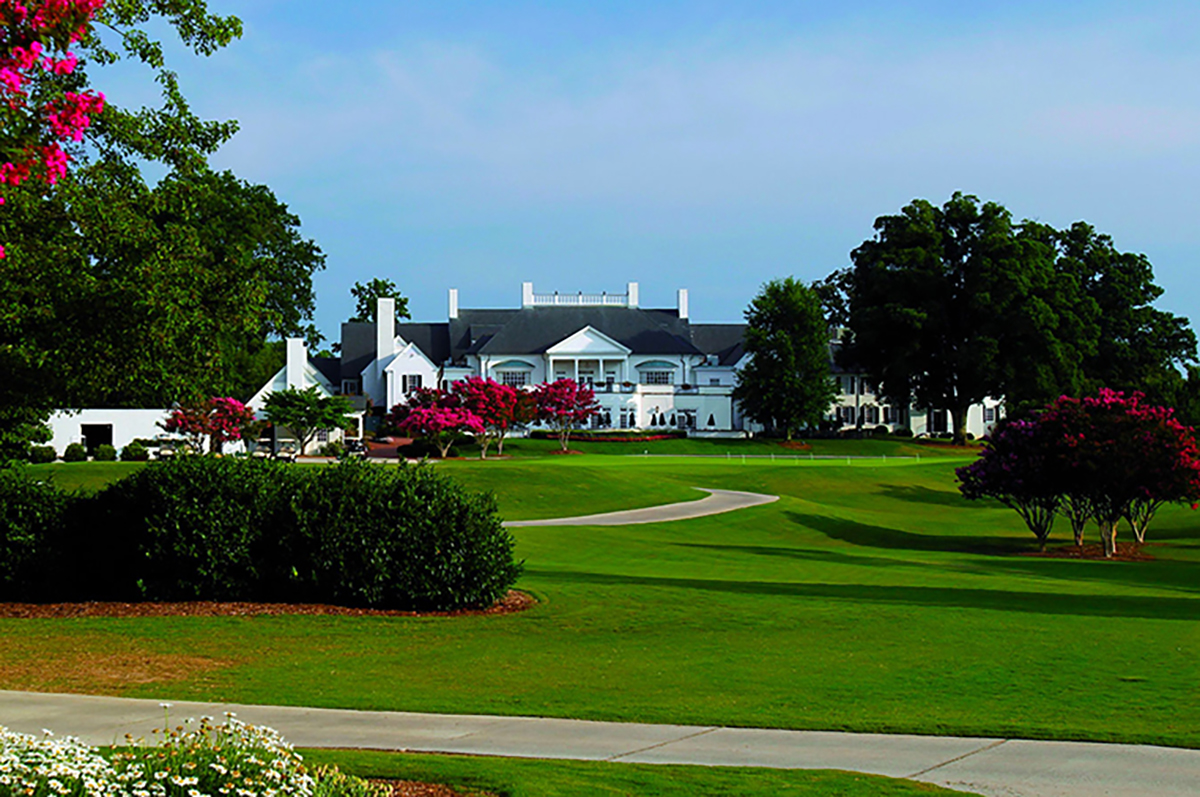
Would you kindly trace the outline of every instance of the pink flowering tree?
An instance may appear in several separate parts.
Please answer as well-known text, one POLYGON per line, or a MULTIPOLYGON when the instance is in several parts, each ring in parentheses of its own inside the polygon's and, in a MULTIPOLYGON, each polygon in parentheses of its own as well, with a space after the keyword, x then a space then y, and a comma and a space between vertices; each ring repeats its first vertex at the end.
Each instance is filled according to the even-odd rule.
POLYGON ((458 397, 460 405, 479 418, 483 431, 475 436, 480 446, 482 459, 486 458, 488 447, 493 440, 498 441, 498 448, 502 454, 503 440, 516 422, 518 399, 518 390, 489 378, 472 377, 452 384, 452 391, 458 397))
POLYGON ((27 180, 37 179, 51 185, 64 175, 70 158, 62 145, 80 141, 94 116, 104 111, 104 95, 97 92, 68 90, 69 83, 54 78, 72 75, 77 65, 77 57, 70 49, 89 32, 91 21, 105 0, 0 0, 0 120, 3 126, 0 135, 0 185, 17 185, 27 180))
POLYGON ((1082 544, 1084 528, 1089 521, 1097 522, 1106 558, 1116 554, 1118 523, 1125 519, 1139 543, 1144 542, 1147 529, 1157 510, 1165 503, 1190 503, 1195 509, 1200 497, 1200 456, 1192 429, 1181 424, 1170 409, 1147 404, 1140 392, 1129 395, 1104 389, 1096 396, 1080 398, 1061 397, 1031 420, 1009 422, 997 431, 974 464, 958 470, 961 491, 969 498, 994 497, 1019 511, 1044 547, 1056 510, 1070 518, 1077 544, 1082 544))
POLYGON ((1048 427, 1050 436, 1058 442, 1056 456, 1063 492, 1098 524, 1106 557, 1116 554, 1118 523, 1127 520, 1138 542, 1144 542, 1148 525, 1162 504, 1176 502, 1193 504, 1200 500, 1200 457, 1192 429, 1178 422, 1171 409, 1145 403, 1142 393, 1127 395, 1102 388, 1097 396, 1081 398, 1059 397, 1037 420, 1048 427))
POLYGON ((222 453, 224 444, 242 439, 244 430, 252 427, 255 422, 254 412, 239 400, 227 397, 215 397, 179 406, 173 409, 162 426, 166 431, 184 435, 195 450, 200 450, 206 437, 210 453, 222 453))
POLYGON ((569 379, 560 379, 554 382, 538 385, 533 392, 537 408, 537 419, 554 429, 559 439, 561 450, 568 451, 571 430, 582 425, 598 414, 599 410, 593 389, 569 379))
POLYGON ((466 408, 423 407, 411 407, 396 427, 408 436, 430 440, 438 449, 440 458, 448 456, 449 450, 456 441, 466 434, 480 435, 484 433, 484 425, 478 416, 466 408))

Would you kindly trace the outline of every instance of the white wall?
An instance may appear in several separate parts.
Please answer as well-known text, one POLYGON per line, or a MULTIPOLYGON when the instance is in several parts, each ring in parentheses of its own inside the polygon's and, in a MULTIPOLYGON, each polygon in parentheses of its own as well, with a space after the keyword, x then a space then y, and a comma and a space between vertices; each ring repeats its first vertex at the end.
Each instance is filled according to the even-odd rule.
POLYGON ((57 411, 51 416, 49 423, 53 436, 49 444, 54 447, 59 457, 70 443, 83 443, 81 425, 112 425, 112 444, 119 450, 137 438, 151 439, 165 433, 157 424, 166 420, 169 410, 165 409, 87 409, 78 411, 57 411))

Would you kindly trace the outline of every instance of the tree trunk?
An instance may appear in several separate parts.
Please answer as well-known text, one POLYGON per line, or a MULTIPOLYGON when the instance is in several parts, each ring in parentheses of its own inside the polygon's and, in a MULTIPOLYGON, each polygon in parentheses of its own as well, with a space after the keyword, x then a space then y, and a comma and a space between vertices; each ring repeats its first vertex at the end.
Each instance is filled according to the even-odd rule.
POLYGON ((475 438, 480 445, 481 452, 479 457, 482 459, 486 459, 487 455, 487 449, 490 443, 490 435, 483 435, 485 436, 475 438))
POLYGON ((1118 522, 1115 520, 1106 520, 1099 521, 1100 529, 1100 534, 1103 544, 1106 558, 1112 558, 1116 552, 1116 539, 1118 522))
POLYGON ((966 436, 967 432, 966 428, 969 405, 963 406, 961 405, 950 410, 953 429, 953 444, 959 446, 965 445, 967 441, 966 436))
POLYGON ((501 431, 497 438, 497 456, 503 456, 503 448, 506 435, 506 431, 501 431))
POLYGON ((560 431, 559 437, 560 441, 561 450, 565 452, 569 450, 570 426, 565 426, 560 431))
POLYGON ((1074 544, 1078 547, 1082 547, 1083 543, 1086 523, 1086 518, 1078 519, 1072 517, 1071 522, 1074 539, 1074 544))

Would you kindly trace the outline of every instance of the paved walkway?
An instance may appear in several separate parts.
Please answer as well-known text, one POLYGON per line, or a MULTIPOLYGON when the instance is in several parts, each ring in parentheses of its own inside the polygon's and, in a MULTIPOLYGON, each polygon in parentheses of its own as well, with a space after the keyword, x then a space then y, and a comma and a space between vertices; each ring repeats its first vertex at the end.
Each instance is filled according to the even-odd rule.
MULTIPOLYGON (((599 722, 521 717, 449 715, 214 704, 176 701, 169 708, 172 723, 205 715, 219 717, 232 710, 244 721, 274 727, 297 746, 355 748, 608 761, 845 770, 908 778, 996 797, 1195 797, 1200 791, 1200 751, 1146 746, 972 738, 837 733, 599 722)), ((0 691, 0 725, 32 734, 48 728, 61 735, 73 734, 94 745, 119 743, 126 733, 150 738, 149 730, 163 725, 164 710, 156 700, 0 691)))
POLYGON ((555 526, 603 526, 639 524, 681 520, 713 515, 778 501, 779 496, 728 490, 695 488, 711 494, 707 497, 696 501, 683 502, 638 509, 572 517, 517 521, 505 521, 504 527, 555 526))

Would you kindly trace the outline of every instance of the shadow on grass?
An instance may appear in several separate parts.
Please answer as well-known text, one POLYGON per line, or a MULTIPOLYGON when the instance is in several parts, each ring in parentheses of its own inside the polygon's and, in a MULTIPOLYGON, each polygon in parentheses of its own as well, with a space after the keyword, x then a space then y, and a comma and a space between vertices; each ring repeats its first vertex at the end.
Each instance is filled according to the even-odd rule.
POLYGON ((831 538, 859 546, 888 549, 986 554, 1010 553, 1033 549, 1031 543, 1017 538, 951 535, 923 535, 891 528, 871 525, 833 517, 795 512, 784 512, 785 516, 792 522, 820 532, 831 538))
POLYGON ((728 553, 739 553, 748 555, 846 565, 889 568, 902 567, 924 569, 931 567, 931 563, 900 558, 892 558, 825 550, 817 550, 776 546, 737 545, 727 544, 692 543, 670 543, 677 547, 704 549, 728 553))
MULTIPOLYGON (((882 484, 878 494, 888 498, 908 502, 953 507, 963 509, 971 509, 979 503, 969 501, 956 491, 937 490, 927 487, 915 485, 882 484)), ((987 502, 996 508, 1002 505, 997 502, 987 502)))
POLYGON ((1098 616, 1195 621, 1200 618, 1200 599, 1099 595, 1066 595, 1059 593, 966 588, 804 582, 744 581, 641 576, 527 568, 526 576, 551 582, 602 585, 623 587, 634 586, 700 590, 733 594, 802 598, 814 598, 863 603, 991 610, 1052 615, 1098 616))

